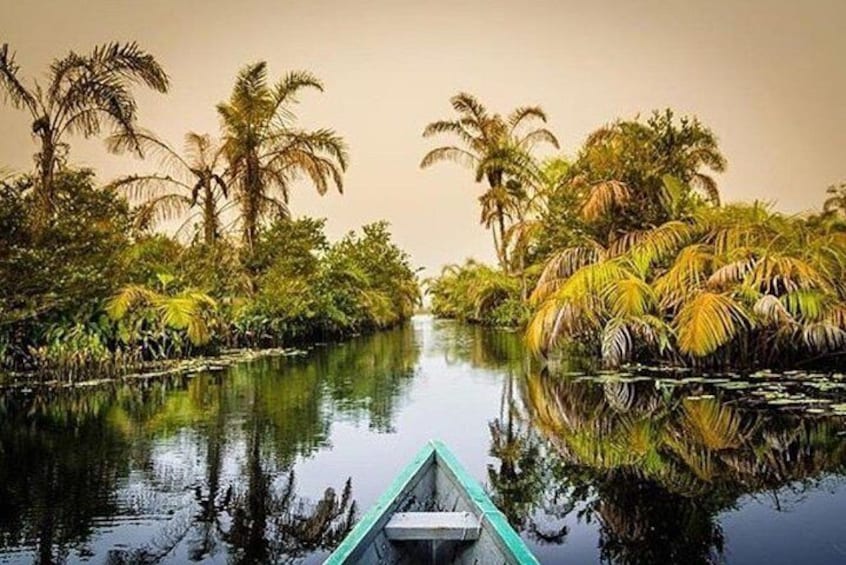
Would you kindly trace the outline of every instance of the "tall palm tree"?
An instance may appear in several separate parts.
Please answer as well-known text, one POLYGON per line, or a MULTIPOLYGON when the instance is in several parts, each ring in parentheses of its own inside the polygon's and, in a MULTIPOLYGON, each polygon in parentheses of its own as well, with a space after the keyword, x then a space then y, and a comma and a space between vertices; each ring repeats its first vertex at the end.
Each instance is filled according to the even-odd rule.
MULTIPOLYGON (((199 207, 203 234, 203 242, 207 245, 213 245, 221 235, 221 214, 224 207, 220 205, 228 195, 228 188, 224 179, 223 160, 223 150, 209 135, 190 132, 185 136, 184 156, 150 132, 139 131, 131 133, 119 132, 109 137, 107 141, 109 148, 115 152, 122 152, 136 144, 146 151, 159 154, 161 163, 173 172, 175 176, 157 173, 121 177, 112 183, 113 187, 125 189, 131 198, 142 201, 137 222, 142 226, 180 216, 191 208, 199 207)), ((186 224, 197 215, 193 214, 186 220, 186 224)))
POLYGON ((331 184, 343 192, 342 172, 346 170, 348 159, 345 141, 331 129, 303 130, 294 126, 295 116, 292 108, 297 102, 297 95, 305 89, 311 88, 323 91, 323 86, 317 78, 306 72, 290 72, 273 85, 268 84, 266 61, 247 65, 239 72, 229 101, 219 104, 217 109, 222 121, 224 148, 237 201, 240 207, 244 243, 249 250, 254 247, 261 221, 270 216, 287 217, 290 186, 300 175, 309 179, 321 195, 325 194, 331 184))
POLYGON ((5 98, 16 108, 26 110, 32 117, 32 135, 41 147, 35 158, 38 180, 35 191, 39 219, 44 222, 54 213, 54 175, 65 163, 68 150, 67 135, 79 134, 86 138, 98 135, 105 126, 128 135, 127 147, 141 154, 141 142, 135 138, 137 115, 137 105, 130 86, 141 84, 160 92, 166 92, 170 84, 167 75, 155 58, 134 43, 110 43, 95 47, 90 53, 81 55, 72 51, 62 59, 54 60, 49 69, 45 87, 35 81, 28 85, 21 80, 14 53, 10 53, 8 44, 0 45, 0 86, 5 98))
POLYGON ((487 181, 489 188, 480 199, 482 206, 481 222, 492 231, 495 246, 500 265, 507 273, 509 266, 506 241, 507 221, 512 213, 510 209, 522 196, 520 178, 524 170, 532 163, 531 152, 537 143, 548 143, 558 148, 557 138, 548 129, 541 127, 532 127, 532 121, 539 120, 544 123, 548 120, 545 112, 538 106, 518 107, 505 118, 499 114, 491 114, 483 104, 471 94, 461 93, 451 98, 451 105, 459 115, 458 119, 434 121, 426 126, 422 136, 428 137, 440 134, 451 134, 459 138, 459 145, 441 146, 429 151, 420 162, 421 169, 442 161, 452 161, 475 170, 476 182, 487 181))

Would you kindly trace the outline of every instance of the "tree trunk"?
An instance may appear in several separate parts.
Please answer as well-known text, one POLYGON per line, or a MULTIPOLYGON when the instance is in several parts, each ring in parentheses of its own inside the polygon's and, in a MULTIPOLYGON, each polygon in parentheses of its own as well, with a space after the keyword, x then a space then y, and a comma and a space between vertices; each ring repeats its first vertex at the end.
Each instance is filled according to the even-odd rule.
POLYGON ((259 168, 258 157, 254 155, 249 156, 247 162, 246 178, 243 187, 243 201, 244 243, 251 254, 254 249, 258 231, 259 203, 261 196, 261 182, 259 176, 259 168))
POLYGON ((35 219, 36 225, 39 230, 45 227, 48 223, 54 212, 54 191, 55 169, 56 165, 55 158, 55 147, 50 137, 42 136, 41 143, 41 151, 38 157, 38 167, 39 181, 35 189, 35 204, 36 208, 35 219))
POLYGON ((501 257, 502 269, 507 274, 509 273, 510 269, 507 252, 506 232, 503 209, 501 203, 496 203, 497 219, 500 235, 501 257))
MULTIPOLYGON (((501 203, 497 201, 496 205, 497 225, 492 228, 494 232, 499 228, 499 241, 497 244, 497 235, 494 233, 495 246, 501 269, 506 273, 509 271, 506 245, 505 240, 505 233, 504 214, 501 203)), ((492 190, 501 188, 502 184, 502 171, 490 171, 487 176, 489 185, 492 190)))
POLYGON ((203 215, 204 243, 209 246, 214 244, 218 235, 217 217, 213 191, 212 191, 210 178, 206 178, 203 182, 204 201, 203 202, 203 215))

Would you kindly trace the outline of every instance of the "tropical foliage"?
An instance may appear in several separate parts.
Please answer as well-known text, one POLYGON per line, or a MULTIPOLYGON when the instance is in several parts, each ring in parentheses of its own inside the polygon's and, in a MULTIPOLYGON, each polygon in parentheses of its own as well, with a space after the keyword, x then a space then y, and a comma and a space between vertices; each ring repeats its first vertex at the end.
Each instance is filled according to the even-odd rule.
POLYGON ((548 144, 558 149, 558 140, 552 132, 544 127, 535 127, 532 123, 548 121, 545 112, 538 106, 519 107, 506 116, 490 112, 477 98, 467 93, 460 93, 451 99, 452 108, 459 114, 458 119, 434 121, 425 127, 423 137, 447 134, 457 137, 459 144, 438 147, 429 151, 420 162, 421 169, 443 161, 452 161, 473 170, 476 183, 486 181, 488 188, 479 199, 481 207, 480 222, 491 231, 500 267, 507 273, 511 270, 507 236, 512 223, 522 219, 527 201, 531 200, 523 183, 526 166, 532 159, 532 152, 538 144, 548 144))
POLYGON ((154 58, 134 44, 108 44, 85 55, 71 54, 51 64, 46 88, 25 85, 8 45, 0 46, 0 80, 6 101, 33 114, 33 134, 40 145, 34 172, 17 176, 3 170, 0 182, 0 366, 15 371, 33 371, 43 378, 75 380, 93 376, 117 376, 151 361, 216 352, 222 347, 279 345, 312 338, 327 339, 393 326, 410 317, 419 302, 418 283, 407 255, 392 243, 387 223, 378 221, 333 243, 324 235, 324 220, 292 218, 288 205, 289 191, 298 180, 308 180, 323 195, 331 185, 341 191, 348 158, 345 141, 331 129, 304 130, 295 123, 294 107, 304 90, 324 90, 319 80, 308 72, 291 72, 272 85, 264 62, 246 66, 238 76, 230 98, 216 107, 221 123, 220 141, 207 134, 187 133, 183 152, 137 124, 137 107, 130 88, 137 83, 165 92, 169 79, 154 58), (68 161, 68 135, 93 136, 110 127, 106 140, 109 151, 155 157, 158 167, 146 173, 121 176, 103 186, 91 171, 74 169, 68 161))
POLYGON ((330 244, 323 233, 323 221, 305 219, 293 221, 280 221, 262 234, 249 265, 256 273, 257 289, 252 299, 235 308, 233 323, 240 342, 246 345, 274 344, 283 338, 322 337, 389 327, 411 316, 420 297, 414 273, 410 266, 407 255, 391 243, 385 222, 363 226, 362 235, 351 233, 335 244, 330 244))
POLYGON ((133 143, 137 143, 149 153, 158 153, 162 165, 175 173, 153 173, 142 175, 129 175, 113 181, 112 186, 123 190, 131 199, 140 203, 136 213, 136 223, 138 228, 143 230, 165 221, 183 217, 187 211, 198 208, 199 212, 192 213, 183 222, 177 233, 178 234, 198 216, 203 244, 213 246, 222 237, 224 200, 228 197, 228 188, 224 177, 222 148, 207 134, 200 135, 192 131, 185 135, 184 157, 150 132, 140 131, 130 135, 122 132, 110 136, 107 141, 110 149, 115 152, 121 152, 133 143))
POLYGON ((846 342, 846 306, 843 282, 846 262, 846 232, 813 227, 806 219, 781 216, 760 205, 737 205, 720 208, 703 207, 688 220, 673 220, 629 238, 628 242, 607 248, 596 243, 564 249, 549 261, 531 299, 538 308, 528 328, 528 342, 537 351, 546 353, 562 340, 589 341, 610 365, 639 358, 663 358, 678 362, 772 364, 842 352, 846 342))
MULTIPOLYGON (((727 164, 710 129, 693 117, 676 118, 672 111, 655 112, 646 120, 618 120, 590 134, 573 161, 560 158, 541 162, 473 98, 462 95, 452 100, 462 119, 431 124, 425 134, 448 132, 459 135, 472 152, 455 146, 435 149, 424 158, 423 166, 449 158, 475 167, 479 181, 490 173, 511 191, 493 209, 509 222, 498 239, 499 270, 471 262, 462 267, 450 266, 428 284, 435 315, 482 323, 521 325, 528 319, 527 340, 532 349, 546 358, 562 347, 575 345, 613 365, 634 361, 662 360, 676 364, 757 366, 827 359, 846 350, 846 288, 842 283, 846 262, 843 187, 831 187, 821 213, 810 217, 786 217, 761 204, 722 206, 714 174, 722 172, 727 164), (496 147, 482 144, 492 133, 473 138, 467 132, 486 131, 476 123, 484 117, 493 131, 503 131, 496 147)), ((545 118, 545 114, 517 110, 512 116, 535 116, 545 118)), ((529 133, 547 141, 555 137, 529 133)))
POLYGON ((528 315, 528 308, 520 296, 520 281, 516 278, 483 264, 469 260, 463 265, 451 265, 444 267, 439 277, 427 281, 427 291, 431 298, 431 309, 436 316, 489 325, 502 326, 512 326, 524 323, 528 315))

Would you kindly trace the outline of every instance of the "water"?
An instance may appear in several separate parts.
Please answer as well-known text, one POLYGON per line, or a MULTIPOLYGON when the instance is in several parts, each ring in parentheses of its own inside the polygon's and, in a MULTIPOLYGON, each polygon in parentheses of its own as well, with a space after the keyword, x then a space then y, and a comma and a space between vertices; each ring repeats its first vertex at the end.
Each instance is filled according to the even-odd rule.
MULTIPOLYGON (((532 366, 515 334, 469 327, 420 317, 404 328, 335 345, 316 347, 306 355, 266 359, 191 378, 41 395, 7 395, 0 400, 0 562, 180 563, 185 562, 320 562, 426 440, 441 437, 483 485, 544 563, 637 562, 846 563, 846 484, 843 479, 846 445, 843 417, 746 399, 775 398, 677 376, 549 375, 532 366)), ((836 384, 825 386, 828 404, 835 402, 836 384)))

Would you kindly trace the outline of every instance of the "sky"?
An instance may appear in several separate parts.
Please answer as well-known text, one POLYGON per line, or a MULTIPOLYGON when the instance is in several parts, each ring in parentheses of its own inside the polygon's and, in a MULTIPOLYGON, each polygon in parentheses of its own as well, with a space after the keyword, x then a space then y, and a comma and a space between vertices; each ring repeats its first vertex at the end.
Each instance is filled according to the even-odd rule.
MULTIPOLYGON (((333 127, 350 145, 351 159, 343 196, 333 192, 321 198, 308 184, 297 185, 291 203, 293 214, 327 217, 329 237, 336 238, 364 223, 387 218, 397 242, 411 254, 413 263, 434 275, 442 265, 471 257, 493 261, 491 237, 479 224, 478 197, 484 187, 474 183, 472 173, 448 162, 420 171, 419 160, 437 141, 421 139, 427 122, 452 116, 449 98, 461 90, 475 94, 493 111, 506 113, 517 106, 539 104, 547 111, 564 153, 572 156, 590 131, 615 119, 647 115, 654 109, 670 107, 680 114, 695 114, 716 133, 730 166, 718 179, 724 201, 764 199, 784 212, 797 213, 820 206, 827 186, 846 179, 846 0, 715 0, 705 3, 651 0, 418 2, 342 0, 182 1, 86 1, 0 0, 0 43, 10 43, 26 80, 43 76, 51 59, 109 41, 137 41, 162 63, 173 83, 167 95, 138 90, 140 124, 179 147, 186 131, 218 133, 215 105, 228 97, 237 70, 248 63, 266 59, 272 78, 291 70, 310 70, 324 81, 326 92, 304 94, 297 112, 303 127, 333 127)), ((0 167, 29 171, 34 150, 25 113, 0 105, 0 167)), ((104 182, 125 173, 153 170, 155 163, 109 155, 100 140, 73 140, 71 162, 94 167, 104 182)))

